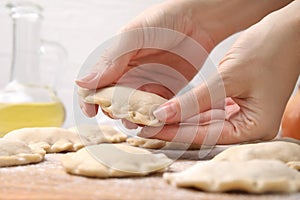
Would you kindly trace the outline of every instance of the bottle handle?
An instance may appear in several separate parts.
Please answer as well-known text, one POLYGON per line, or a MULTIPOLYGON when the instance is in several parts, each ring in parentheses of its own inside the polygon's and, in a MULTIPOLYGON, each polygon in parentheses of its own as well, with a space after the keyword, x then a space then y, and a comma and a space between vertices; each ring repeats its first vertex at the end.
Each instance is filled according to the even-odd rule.
POLYGON ((43 40, 42 39, 40 48, 41 58, 40 62, 41 69, 40 69, 42 73, 41 76, 41 81, 42 79, 44 85, 54 88, 54 90, 58 88, 59 84, 59 78, 63 78, 62 77, 57 75, 59 74, 63 74, 63 72, 65 72, 67 64, 67 60, 68 54, 65 48, 60 44, 52 41, 43 40))

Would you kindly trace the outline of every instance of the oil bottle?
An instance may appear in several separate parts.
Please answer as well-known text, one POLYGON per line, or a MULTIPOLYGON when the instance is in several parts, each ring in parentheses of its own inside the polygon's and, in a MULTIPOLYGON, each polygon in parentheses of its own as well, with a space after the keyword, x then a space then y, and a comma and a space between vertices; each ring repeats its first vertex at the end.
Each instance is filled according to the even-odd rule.
MULTIPOLYGON (((6 5, 10 10, 10 15, 13 21, 13 44, 12 61, 10 81, 4 89, 0 93, 0 137, 12 130, 25 127, 37 127, 60 126, 63 124, 65 116, 64 106, 57 96, 56 93, 49 80, 51 73, 45 75, 41 74, 41 59, 47 48, 52 49, 52 53, 63 52, 60 47, 54 43, 45 43, 40 38, 40 30, 42 18, 42 8, 36 4, 30 3, 22 3, 10 3, 6 5)), ((54 69, 60 66, 51 66, 54 69)), ((56 76, 53 73, 53 78, 56 76)))

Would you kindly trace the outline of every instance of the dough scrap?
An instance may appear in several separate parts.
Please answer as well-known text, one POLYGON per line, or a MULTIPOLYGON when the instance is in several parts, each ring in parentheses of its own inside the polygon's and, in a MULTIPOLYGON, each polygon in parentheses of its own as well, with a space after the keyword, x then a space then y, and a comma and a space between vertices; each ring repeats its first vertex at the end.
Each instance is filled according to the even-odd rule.
POLYGON ((198 150, 202 148, 204 148, 206 147, 202 145, 192 144, 183 143, 175 142, 167 142, 162 140, 156 139, 152 139, 137 137, 131 137, 126 140, 127 143, 133 146, 151 149, 160 149, 162 148, 168 150, 198 150))
POLYGON ((45 152, 43 149, 35 147, 36 148, 30 147, 28 145, 21 141, 17 141, 0 138, 0 167, 4 167, 11 166, 28 164, 41 162, 44 158, 45 152))
POLYGON ((31 146, 37 146, 42 148, 48 153, 55 153, 67 151, 76 151, 84 146, 79 136, 75 133, 65 129, 56 127, 40 127, 38 128, 24 128, 15 130, 10 132, 4 136, 4 138, 14 140, 20 140, 31 146))
POLYGON ((286 163, 292 161, 300 161, 300 145, 294 143, 281 141, 276 141, 274 142, 266 142, 251 144, 246 144, 230 147, 214 157, 213 160, 217 160, 222 161, 222 160, 233 161, 245 161, 255 159, 270 159, 279 160, 286 163))
POLYGON ((254 160, 238 162, 222 161, 210 160, 212 161, 200 162, 186 170, 178 173, 166 173, 162 176, 166 181, 178 187, 191 187, 210 192, 241 191, 252 193, 277 192, 296 192, 300 190, 300 173, 296 170, 290 168, 280 161, 274 160, 254 160))
POLYGON ((152 126, 159 126, 164 125, 153 115, 153 111, 159 106, 167 101, 167 100, 153 93, 145 92, 140 90, 136 90, 132 88, 120 86, 113 86, 100 89, 96 91, 83 89, 81 88, 77 93, 84 98, 82 99, 87 103, 93 104, 97 104, 101 107, 103 111, 107 113, 110 117, 120 119, 126 119, 134 123, 143 125, 152 126))
POLYGON ((122 144, 100 144, 98 145, 88 146, 74 153, 68 153, 62 156, 61 161, 63 166, 68 173, 85 176, 102 178, 117 177, 144 176, 151 173, 164 171, 164 169, 172 163, 172 160, 168 158, 163 154, 153 154, 146 150, 122 144))
POLYGON ((286 163, 288 167, 298 170, 300 170, 300 161, 291 161, 287 163, 286 163))
POLYGON ((127 138, 127 135, 119 131, 118 131, 111 126, 103 125, 80 125, 78 126, 72 127, 67 130, 69 130, 77 134, 78 135, 80 135, 82 140, 85 145, 93 145, 103 143, 116 143, 125 142, 127 138))
POLYGON ((160 149, 164 147, 166 142, 161 140, 155 139, 149 139, 138 137, 130 137, 132 138, 127 138, 126 142, 130 145, 132 146, 145 148, 152 149, 160 149))

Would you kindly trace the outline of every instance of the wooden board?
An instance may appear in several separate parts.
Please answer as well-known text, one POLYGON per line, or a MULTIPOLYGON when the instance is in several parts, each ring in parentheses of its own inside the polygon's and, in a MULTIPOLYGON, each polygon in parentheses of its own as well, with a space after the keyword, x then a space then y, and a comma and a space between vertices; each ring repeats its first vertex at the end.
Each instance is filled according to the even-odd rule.
MULTIPOLYGON (((210 193, 206 193, 192 189, 177 188, 167 184, 161 177, 161 174, 138 178, 123 178, 101 179, 96 179, 70 175, 65 172, 60 164, 59 160, 60 154, 47 154, 44 162, 38 164, 5 168, 0 168, 0 199, 11 199, 15 200, 24 199, 48 200, 55 199, 85 200, 92 199, 128 199, 132 200, 137 199, 177 199, 183 200, 187 199, 220 200, 300 200, 300 193, 288 194, 278 194, 256 195, 233 193, 216 194, 210 193)), ((196 161, 176 161, 170 168, 171 171, 180 171, 194 164, 196 161)))

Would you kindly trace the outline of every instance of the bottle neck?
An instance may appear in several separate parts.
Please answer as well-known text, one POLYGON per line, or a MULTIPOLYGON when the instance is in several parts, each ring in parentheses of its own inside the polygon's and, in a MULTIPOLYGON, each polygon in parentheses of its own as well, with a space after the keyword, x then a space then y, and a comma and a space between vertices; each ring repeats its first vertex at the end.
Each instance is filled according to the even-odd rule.
POLYGON ((11 81, 17 82, 23 84, 38 84, 40 80, 39 79, 39 69, 40 47, 41 46, 40 35, 41 16, 33 10, 28 10, 28 8, 25 9, 21 7, 13 7, 11 16, 13 20, 13 54, 12 59, 11 78, 10 76, 11 81))

